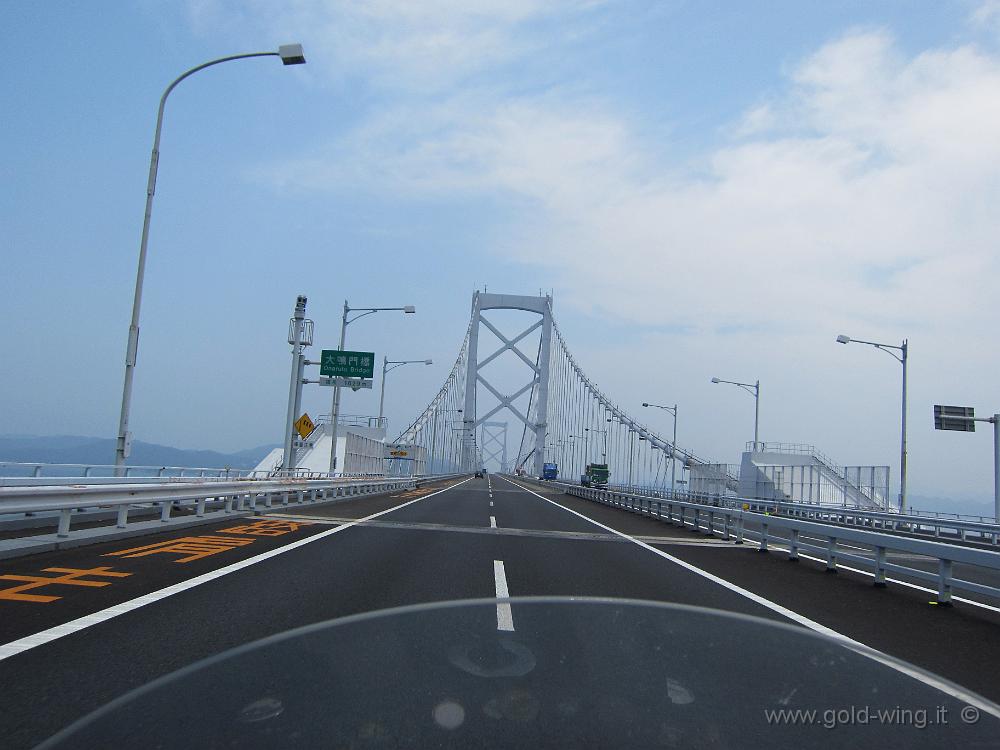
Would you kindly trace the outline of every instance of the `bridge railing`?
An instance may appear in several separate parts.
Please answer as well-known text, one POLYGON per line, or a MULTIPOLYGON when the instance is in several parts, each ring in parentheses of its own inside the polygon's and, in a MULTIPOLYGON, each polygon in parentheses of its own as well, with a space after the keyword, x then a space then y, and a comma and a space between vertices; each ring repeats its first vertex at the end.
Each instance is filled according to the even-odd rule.
POLYGON ((847 562, 872 572, 876 586, 886 586, 888 572, 936 585, 938 604, 950 603, 953 590, 966 591, 996 600, 1000 598, 1000 588, 956 577, 954 564, 973 566, 994 576, 1000 571, 1000 552, 893 534, 816 522, 792 516, 772 515, 755 510, 664 499, 563 484, 565 493, 657 518, 741 543, 750 532, 756 537, 762 551, 768 551, 771 542, 787 546, 789 559, 798 559, 800 552, 810 552, 825 560, 827 570, 836 571, 840 562, 847 562), (936 572, 886 559, 890 552, 919 556, 919 560, 935 564, 936 572), (857 544, 870 548, 871 557, 858 553, 857 544), (787 531, 788 537, 774 535, 777 530, 787 531), (814 537, 821 539, 821 544, 809 540, 814 537))
MULTIPOLYGON (((976 516, 963 517, 956 514, 913 512, 905 514, 802 502, 792 502, 693 492, 675 492, 639 487, 616 486, 608 486, 608 490, 663 500, 677 500, 715 507, 739 508, 759 512, 809 519, 819 522, 870 528, 889 532, 931 536, 942 539, 953 538, 963 541, 978 541, 1000 546, 1000 525, 991 518, 976 516)), ((571 487, 577 484, 559 482, 561 486, 571 487)))
MULTIPOLYGON (((13 462, 1 461, 0 466, 0 478, 27 477, 82 478, 94 477, 115 478, 117 466, 108 464, 25 462, 13 462)), ((149 465, 123 466, 125 477, 146 477, 229 478, 234 479, 249 475, 251 470, 226 467, 188 467, 149 465)))
POLYGON ((232 482, 135 484, 23 487, 0 487, 0 515, 31 514, 58 514, 56 538, 67 540, 75 530, 71 528, 75 512, 92 509, 111 510, 115 511, 114 528, 124 529, 128 526, 130 509, 158 507, 159 522, 169 523, 175 507, 183 507, 197 518, 221 518, 234 513, 252 512, 258 508, 323 502, 338 498, 387 492, 415 487, 422 483, 452 478, 459 474, 422 477, 384 478, 365 481, 346 479, 249 481, 245 480, 232 482))

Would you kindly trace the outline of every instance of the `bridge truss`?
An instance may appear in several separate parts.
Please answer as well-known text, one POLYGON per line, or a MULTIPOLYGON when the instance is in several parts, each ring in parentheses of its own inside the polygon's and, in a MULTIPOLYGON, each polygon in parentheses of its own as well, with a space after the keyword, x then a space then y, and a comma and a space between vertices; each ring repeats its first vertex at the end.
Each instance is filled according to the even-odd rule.
MULTIPOLYGON (((557 463, 561 479, 578 480, 587 463, 608 463, 613 485, 664 489, 670 485, 671 461, 678 461, 681 467, 696 470, 711 463, 674 444, 631 416, 596 385, 576 362, 552 315, 552 298, 473 293, 471 319, 455 365, 437 395, 395 442, 425 446, 430 471, 470 470, 483 464, 483 446, 489 439, 491 451, 497 448, 484 429, 477 441, 477 428, 484 428, 497 413, 505 410, 523 424, 513 468, 539 477, 544 463, 557 463), (508 350, 530 369, 528 381, 512 393, 503 393, 482 370, 508 350), (515 336, 509 337, 484 315, 488 310, 515 309, 539 315, 536 321, 515 336), (485 357, 479 358, 479 332, 483 326, 499 338, 502 346, 485 357), (481 416, 477 411, 477 394, 480 388, 496 397, 498 404, 481 416), (537 330, 539 341, 534 358, 526 354, 517 346, 537 330), (526 411, 514 404, 527 393, 529 398, 526 411)), ((735 490, 737 478, 727 473, 723 485, 735 490)))

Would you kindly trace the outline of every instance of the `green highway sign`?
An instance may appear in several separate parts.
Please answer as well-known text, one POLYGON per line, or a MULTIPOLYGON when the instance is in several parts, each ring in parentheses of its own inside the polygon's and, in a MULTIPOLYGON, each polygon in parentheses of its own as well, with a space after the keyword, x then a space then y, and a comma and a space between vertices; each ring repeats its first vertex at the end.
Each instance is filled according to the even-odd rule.
POLYGON ((975 422, 974 407, 939 405, 934 405, 934 413, 935 429, 940 430, 963 431, 975 432, 975 422))
POLYGON ((330 377, 373 378, 375 354, 371 352, 365 352, 333 350, 322 350, 321 357, 320 375, 330 377))

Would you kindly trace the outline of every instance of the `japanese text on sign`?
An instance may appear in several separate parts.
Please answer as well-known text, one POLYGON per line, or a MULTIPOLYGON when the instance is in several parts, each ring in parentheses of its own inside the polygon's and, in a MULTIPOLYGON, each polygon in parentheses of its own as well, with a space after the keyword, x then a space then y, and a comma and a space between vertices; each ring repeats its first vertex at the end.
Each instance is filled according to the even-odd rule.
POLYGON ((333 350, 323 350, 321 356, 320 375, 332 377, 373 378, 375 356, 373 352, 365 352, 333 350))

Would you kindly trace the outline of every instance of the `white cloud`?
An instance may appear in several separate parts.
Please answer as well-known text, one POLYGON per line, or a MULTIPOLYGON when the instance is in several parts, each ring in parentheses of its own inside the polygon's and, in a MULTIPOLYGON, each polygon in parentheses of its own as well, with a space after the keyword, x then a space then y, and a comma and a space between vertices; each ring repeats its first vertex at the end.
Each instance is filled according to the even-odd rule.
POLYGON ((983 28, 991 29, 1000 33, 1000 0, 983 0, 974 10, 970 15, 970 19, 973 25, 983 28))
POLYGON ((325 155, 280 168, 283 178, 314 185, 359 184, 423 194, 474 190, 518 195, 533 205, 532 241, 519 234, 496 252, 518 253, 523 261, 564 269, 570 297, 583 303, 599 283, 612 314, 643 320, 651 304, 661 301, 664 275, 680 281, 672 303, 681 318, 710 328, 738 320, 760 323, 810 323, 847 314, 875 321, 935 325, 964 316, 962 308, 940 292, 950 270, 961 272, 954 283, 983 294, 1000 226, 997 175, 1000 164, 1000 61, 970 47, 932 51, 904 60, 885 33, 857 32, 826 45, 796 68, 783 99, 749 111, 750 135, 717 148, 709 157, 706 176, 692 179, 658 162, 654 145, 642 142, 609 103, 553 91, 537 97, 498 100, 468 92, 431 105, 393 110, 371 120, 325 155), (706 310, 703 283, 716 290, 706 310))
POLYGON ((229 32, 257 34, 263 28, 272 34, 291 35, 309 42, 306 46, 322 50, 322 56, 312 57, 311 64, 327 65, 327 73, 337 80, 357 75, 393 90, 425 93, 443 90, 479 73, 522 57, 547 43, 532 31, 532 26, 553 18, 580 15, 602 4, 603 0, 370 0, 361 3, 348 0, 238 0, 188 0, 189 14, 194 29, 203 33, 229 32))
MULTIPOLYGON (((441 44, 414 53, 407 45, 423 44, 415 32, 433 16, 397 19, 373 35, 373 54, 384 63, 374 79, 381 84, 413 54, 423 62, 412 69, 436 84, 434 96, 408 91, 317 154, 261 169, 270 179, 313 188, 388 191, 412 200, 464 198, 471 193, 513 197, 524 213, 502 233, 491 232, 480 251, 534 265, 545 285, 556 284, 560 310, 570 306, 641 325, 671 325, 697 334, 658 335, 657 342, 691 361, 708 362, 720 352, 778 380, 790 366, 798 371, 784 382, 783 398, 823 409, 829 354, 796 354, 810 341, 843 332, 896 342, 905 335, 915 340, 915 399, 936 399, 938 392, 986 393, 983 379, 956 371, 954 352, 962 352, 970 373, 995 370, 998 363, 988 344, 1000 322, 994 291, 1000 233, 1000 57, 969 43, 905 54, 886 31, 854 30, 825 45, 794 66, 780 88, 720 132, 719 142, 695 165, 670 162, 663 146, 642 135, 653 129, 632 109, 625 115, 612 96, 555 86, 528 97, 494 84, 458 85, 449 72, 452 61, 476 58, 473 47, 483 45, 482 70, 524 53, 514 32, 523 18, 537 18, 540 6, 528 2, 508 17, 461 15, 441 44), (499 24, 498 29, 461 35, 462 24, 499 24), (723 332, 739 325, 765 335, 735 337, 723 332), (405 40, 403 57, 392 52, 396 38, 405 40)), ((879 450, 893 440, 891 424, 879 439, 826 431, 830 452, 879 450)), ((869 394, 854 393, 856 411, 881 409, 897 395, 886 375, 869 394)), ((802 439, 802 414, 789 406, 769 429, 802 439)), ((911 469, 930 483, 939 482, 929 461, 911 469)), ((968 456, 952 454, 952 466, 971 473, 968 456)))

